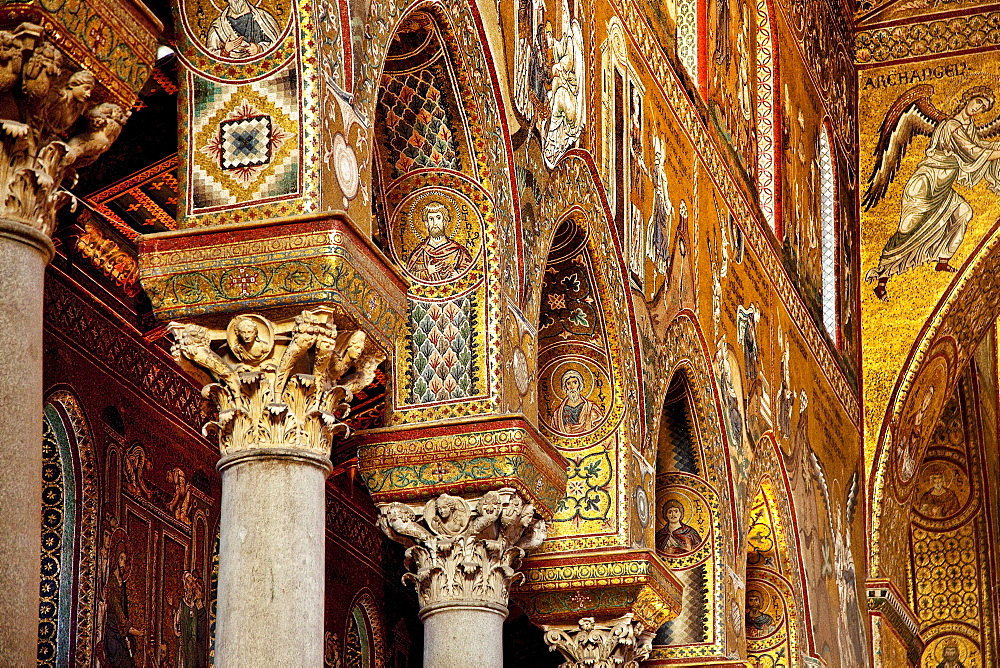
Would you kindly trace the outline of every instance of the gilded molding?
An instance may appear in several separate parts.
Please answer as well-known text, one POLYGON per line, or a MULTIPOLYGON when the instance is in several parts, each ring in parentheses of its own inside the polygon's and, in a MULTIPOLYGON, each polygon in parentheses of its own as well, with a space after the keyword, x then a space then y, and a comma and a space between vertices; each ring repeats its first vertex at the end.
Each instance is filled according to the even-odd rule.
POLYGON ((877 64, 917 57, 943 56, 953 52, 1000 45, 1000 12, 987 13, 860 31, 855 36, 855 60, 863 65, 877 64))
POLYGON ((140 278, 159 318, 168 319, 230 313, 236 310, 294 307, 306 304, 334 303, 387 349, 407 330, 406 286, 384 259, 376 254, 348 223, 338 218, 324 220, 279 223, 243 229, 149 235, 140 242, 140 278))
POLYGON ((593 617, 580 618, 574 625, 542 626, 545 641, 551 650, 557 650, 567 659, 559 668, 590 668, 594 666, 620 666, 624 668, 639 668, 639 664, 649 657, 656 628, 649 628, 630 613, 604 623, 597 623, 593 617))
POLYGON ((379 525, 388 537, 406 546, 405 565, 410 571, 402 579, 414 584, 422 608, 443 602, 480 602, 506 607, 510 587, 524 576, 516 570, 526 552, 534 549, 546 538, 547 524, 536 512, 533 505, 524 501, 511 487, 488 492, 473 503, 460 497, 443 494, 431 499, 420 508, 397 502, 380 505, 379 525))
POLYGON ((171 352, 180 365, 192 375, 213 381, 204 386, 203 395, 214 403, 219 413, 217 420, 207 423, 203 430, 205 437, 216 434, 222 456, 259 449, 299 450, 324 457, 328 455, 332 438, 349 435, 349 427, 344 423, 353 393, 371 384, 375 369, 385 358, 385 354, 367 343, 364 330, 345 329, 343 319, 339 329, 336 314, 330 308, 320 308, 302 311, 292 322, 274 323, 257 314, 242 314, 232 319, 225 330, 212 330, 196 324, 169 323, 168 329, 176 340, 171 352), (213 350, 212 341, 224 341, 222 355, 213 350))
POLYGON ((526 563, 524 580, 514 592, 519 604, 536 624, 565 624, 586 615, 605 619, 631 613, 649 628, 658 628, 678 614, 681 607, 681 585, 658 557, 650 550, 625 550, 575 555, 571 557, 550 553, 533 557, 526 563))
POLYGON ((94 73, 116 103, 127 109, 133 105, 151 73, 156 59, 157 39, 164 27, 141 2, 127 3, 110 0, 89 0, 85 2, 67 2, 63 0, 28 0, 0 5, 0 20, 9 25, 26 20, 41 27, 60 51, 80 66, 94 73))
POLYGON ((95 267, 121 287, 128 296, 134 297, 140 290, 138 282, 138 262, 132 254, 106 235, 89 219, 85 224, 85 231, 76 239, 75 249, 95 267))
POLYGON ((564 460, 523 418, 503 417, 498 419, 480 419, 466 424, 432 427, 421 425, 419 430, 377 430, 361 433, 357 436, 359 468, 373 499, 378 503, 415 500, 441 493, 480 494, 499 487, 511 487, 533 504, 541 516, 550 519, 564 495, 567 475, 564 460))

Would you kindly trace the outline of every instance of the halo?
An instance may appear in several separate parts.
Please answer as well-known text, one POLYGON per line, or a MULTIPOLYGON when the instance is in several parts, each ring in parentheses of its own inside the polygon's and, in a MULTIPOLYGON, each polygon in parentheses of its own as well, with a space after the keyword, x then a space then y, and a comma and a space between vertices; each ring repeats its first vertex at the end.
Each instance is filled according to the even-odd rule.
POLYGON ((420 239, 425 239, 428 235, 426 224, 423 219, 422 210, 430 201, 436 201, 448 208, 450 217, 445 229, 445 236, 453 237, 459 214, 459 207, 453 196, 449 193, 437 190, 431 190, 416 195, 410 201, 406 208, 407 224, 410 232, 420 239))
POLYGON ((580 395, 588 398, 594 387, 594 373, 586 364, 581 361, 573 360, 567 360, 555 366, 549 377, 549 384, 550 392, 559 398, 560 400, 566 396, 562 384, 562 377, 568 370, 575 370, 583 377, 583 386, 580 391, 580 395))
POLYGON ((687 495, 677 491, 671 491, 666 494, 662 500, 657 502, 657 520, 664 519, 664 526, 666 523, 665 519, 666 515, 664 508, 669 501, 677 501, 682 507, 682 516, 681 521, 690 525, 694 512, 694 503, 687 495))

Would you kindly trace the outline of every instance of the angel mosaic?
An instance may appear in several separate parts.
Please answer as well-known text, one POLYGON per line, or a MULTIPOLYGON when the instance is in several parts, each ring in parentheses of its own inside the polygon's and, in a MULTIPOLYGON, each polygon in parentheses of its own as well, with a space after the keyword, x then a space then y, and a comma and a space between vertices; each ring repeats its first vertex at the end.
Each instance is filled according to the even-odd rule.
POLYGON ((930 136, 925 154, 904 187, 900 204, 900 217, 897 230, 887 241, 877 266, 867 272, 866 281, 877 282, 873 292, 881 301, 888 301, 886 286, 890 278, 925 263, 936 262, 935 271, 956 272, 950 261, 961 245, 974 212, 970 205, 953 187, 954 183, 973 188, 985 179, 991 191, 1000 193, 1000 144, 986 140, 1000 136, 1000 117, 979 125, 975 118, 993 109, 996 100, 994 92, 989 86, 977 86, 967 89, 950 115, 938 109, 931 100, 934 90, 932 85, 918 85, 903 93, 893 104, 882 121, 875 153, 876 161, 861 203, 865 210, 873 209, 884 198, 911 141, 918 135, 930 136))
POLYGON ((562 0, 559 19, 546 17, 547 11, 544 0, 518 0, 516 13, 518 37, 515 46, 515 107, 529 121, 532 128, 537 128, 542 140, 542 151, 546 164, 551 168, 565 152, 575 144, 582 133, 585 121, 585 103, 586 97, 583 32, 579 20, 573 18, 566 0, 562 0))

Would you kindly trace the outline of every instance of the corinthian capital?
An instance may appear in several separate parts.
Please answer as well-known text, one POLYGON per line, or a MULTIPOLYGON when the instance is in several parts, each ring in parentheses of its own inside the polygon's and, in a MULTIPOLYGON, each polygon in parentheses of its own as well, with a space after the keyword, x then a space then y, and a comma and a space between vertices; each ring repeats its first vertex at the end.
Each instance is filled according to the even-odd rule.
POLYGON ((422 606, 449 601, 472 601, 507 606, 510 585, 523 577, 517 570, 524 555, 539 546, 546 536, 547 527, 532 505, 526 503, 511 487, 488 492, 477 501, 470 502, 460 497, 444 494, 432 499, 419 509, 397 502, 381 505, 379 525, 389 537, 406 545, 406 567, 412 571, 403 577, 414 584, 422 606))
POLYGON ((98 81, 88 70, 76 70, 53 43, 47 40, 43 27, 23 22, 14 31, 0 30, 0 183, 0 217, 27 225, 47 235, 52 234, 57 210, 71 198, 62 185, 75 183, 76 170, 93 162, 116 140, 130 113, 113 103, 97 104, 91 99, 98 81), (65 133, 72 135, 70 139, 64 140, 65 133))
POLYGON ((318 455, 327 455, 333 437, 348 435, 349 427, 342 421, 347 417, 352 394, 370 383, 376 366, 386 357, 378 350, 366 350, 367 338, 364 330, 339 330, 330 309, 304 310, 290 322, 275 323, 258 314, 244 314, 234 317, 225 330, 212 330, 196 324, 169 323, 168 329, 176 340, 171 352, 181 366, 206 383, 202 393, 218 407, 219 419, 204 426, 204 435, 217 434, 222 455, 258 448, 298 449, 318 455))
POLYGON ((557 650, 567 659, 559 668, 635 668, 650 655, 655 629, 648 630, 630 613, 606 623, 597 623, 593 617, 581 618, 576 625, 543 625, 544 639, 550 650, 557 650))

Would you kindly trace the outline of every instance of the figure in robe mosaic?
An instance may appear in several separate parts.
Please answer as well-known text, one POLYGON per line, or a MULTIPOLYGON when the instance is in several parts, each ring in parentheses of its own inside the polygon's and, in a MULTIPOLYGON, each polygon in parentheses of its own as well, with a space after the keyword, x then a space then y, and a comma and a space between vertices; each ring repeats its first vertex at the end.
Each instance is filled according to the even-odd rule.
POLYGON ((900 212, 897 230, 887 241, 876 266, 866 273, 865 280, 876 283, 874 293, 881 301, 888 301, 887 284, 890 278, 929 262, 935 262, 935 271, 956 272, 950 261, 962 244, 967 228, 975 213, 968 201, 953 188, 954 184, 972 188, 985 180, 991 191, 1000 193, 1000 150, 989 140, 1000 135, 1000 123, 997 118, 981 125, 975 120, 995 107, 995 92, 988 86, 976 86, 965 90, 951 116, 938 109, 932 101, 934 86, 923 84, 907 90, 895 101, 884 117, 880 128, 875 162, 861 206, 866 210, 873 208, 884 198, 911 141, 918 135, 930 136, 925 155, 905 184, 900 201, 900 212))

